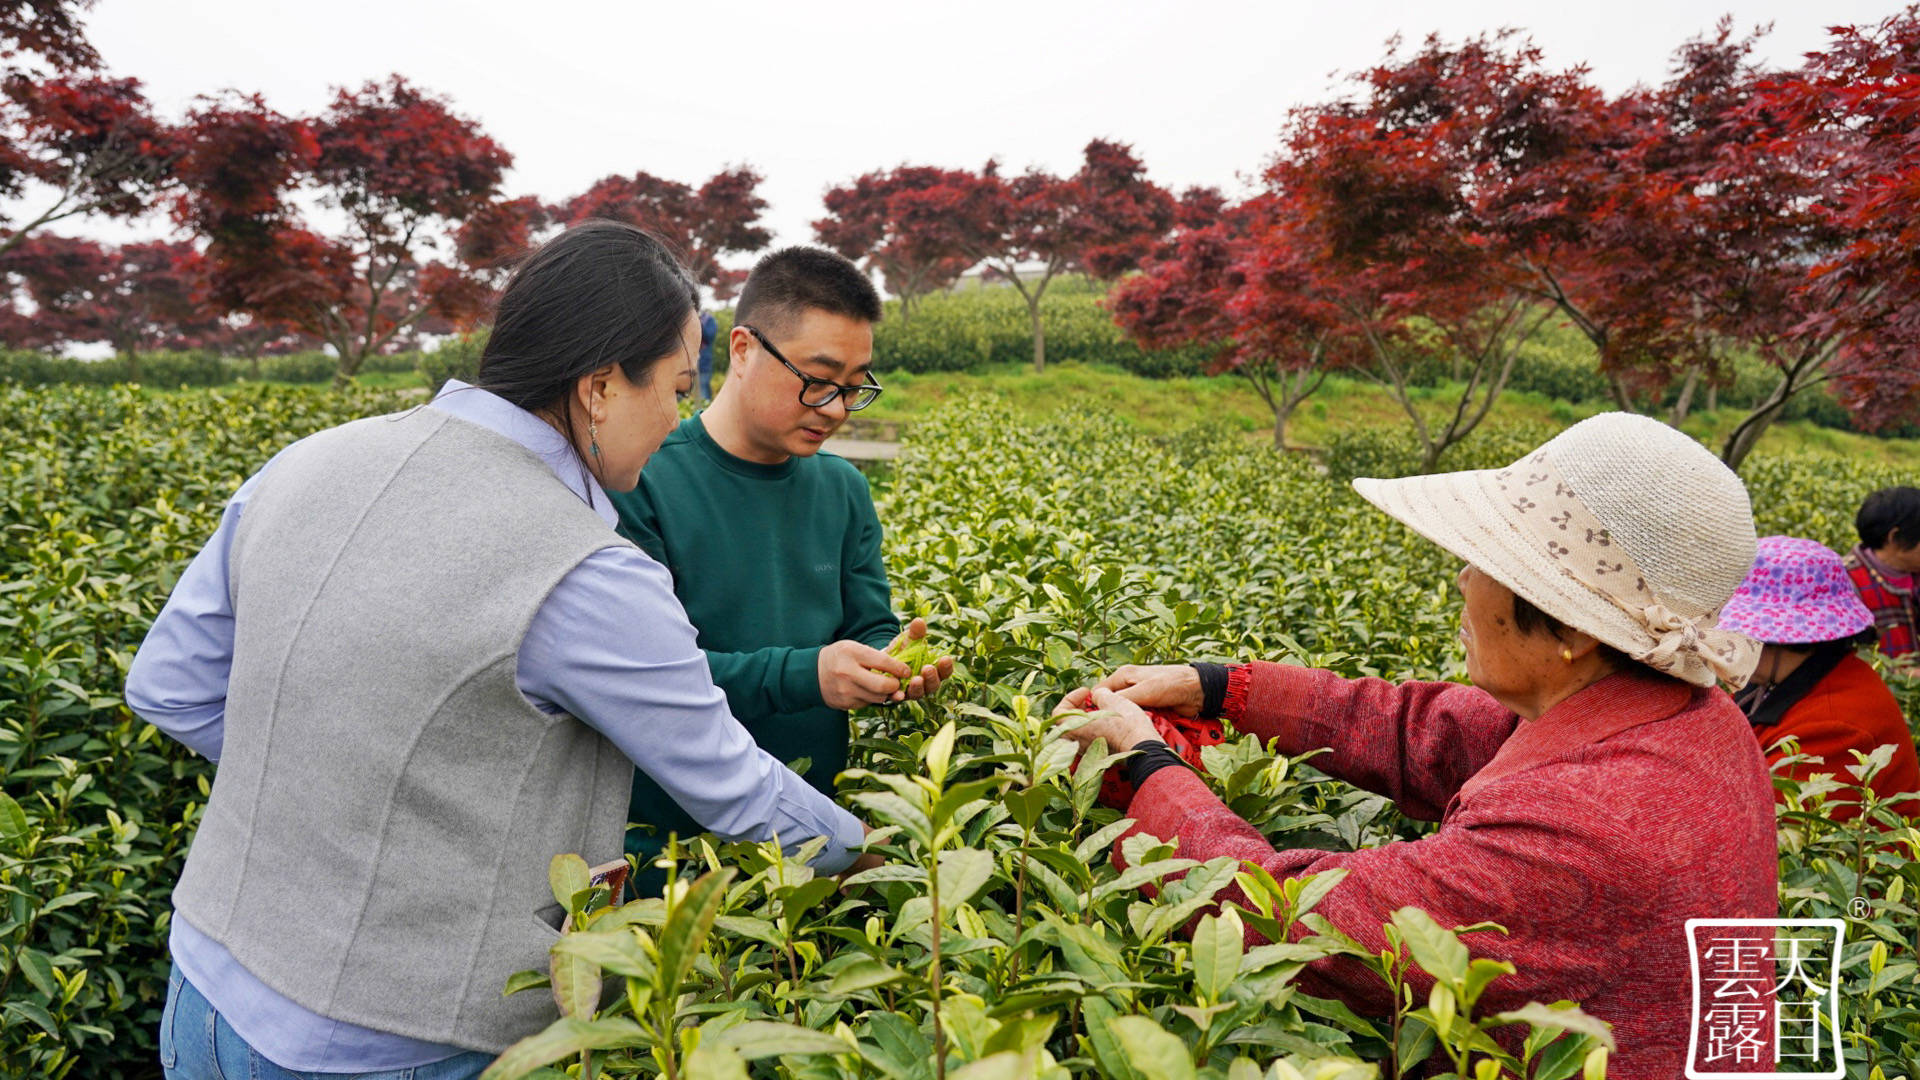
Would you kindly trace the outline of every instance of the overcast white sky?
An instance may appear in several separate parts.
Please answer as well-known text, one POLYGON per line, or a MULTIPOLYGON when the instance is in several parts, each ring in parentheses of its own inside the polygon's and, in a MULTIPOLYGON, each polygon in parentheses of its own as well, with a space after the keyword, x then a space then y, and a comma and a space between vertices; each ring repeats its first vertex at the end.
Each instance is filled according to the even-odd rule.
MULTIPOLYGON (((1662 79, 1672 50, 1729 10, 1708 0, 1618 0, 1551 4, 1482 0, 1288 2, 976 0, 967 4, 745 2, 723 5, 557 0, 323 0, 98 0, 89 31, 112 73, 139 77, 163 112, 177 117, 198 94, 230 87, 260 92, 282 112, 307 113, 324 106, 331 87, 400 74, 445 96, 516 156, 507 191, 554 200, 577 194, 603 175, 643 170, 696 184, 728 164, 749 163, 763 173, 768 222, 781 242, 808 241, 824 189, 867 170, 908 162, 975 167, 994 156, 1009 166, 1071 170, 1089 137, 1129 140, 1163 184, 1236 186, 1271 151, 1287 108, 1328 96, 1331 78, 1378 61, 1388 36, 1465 35, 1509 25, 1529 31, 1555 65, 1584 62, 1610 91, 1662 79)), ((1758 0, 1731 12, 1742 27, 1772 23, 1764 53, 1783 66, 1824 43, 1828 24, 1877 21, 1903 6, 1895 2, 1758 0)), ((108 240, 163 233, 165 221, 131 227, 70 226, 108 240)))

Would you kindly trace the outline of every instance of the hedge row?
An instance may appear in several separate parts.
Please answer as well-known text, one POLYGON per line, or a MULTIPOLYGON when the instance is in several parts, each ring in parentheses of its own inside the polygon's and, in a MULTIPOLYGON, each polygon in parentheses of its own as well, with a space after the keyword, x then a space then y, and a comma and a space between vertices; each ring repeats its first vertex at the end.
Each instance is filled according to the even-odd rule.
MULTIPOLYGON (((0 349, 0 383, 24 386, 65 385, 107 386, 133 382, 156 387, 204 387, 247 382, 319 383, 331 381, 337 368, 337 358, 320 351, 254 358, 226 357, 203 351, 145 353, 133 361, 124 355, 94 360, 54 356, 34 351, 0 349)), ((369 357, 362 366, 362 373, 390 373, 415 371, 424 355, 416 351, 369 357)))
MULTIPOLYGON (((1005 285, 977 287, 921 298, 910 316, 902 316, 898 301, 887 301, 887 315, 875 330, 875 365, 880 371, 943 372, 1031 362, 1031 324, 1023 298, 1005 285)), ((1048 362, 1109 365, 1148 378, 1175 378, 1203 374, 1217 350, 1203 346, 1146 351, 1125 338, 1101 303, 1104 285, 1070 275, 1052 282, 1041 304, 1048 362)), ((139 358, 139 381, 154 386, 207 386, 246 381, 313 383, 331 380, 336 362, 324 353, 314 352, 244 361, 205 353, 154 353, 139 358)), ((1552 323, 1525 345, 1508 386, 1569 402, 1608 401, 1608 384, 1598 371, 1592 346, 1569 325, 1552 323)), ((135 380, 127 358, 81 361, 22 351, 0 351, 0 382, 21 385, 75 384, 108 385, 135 380)), ((470 378, 476 366, 484 337, 449 341, 433 352, 415 351, 368 358, 366 372, 418 372, 432 389, 449 377, 470 378)), ((1751 355, 1736 358, 1730 381, 1715 391, 1720 405, 1746 408, 1764 399, 1777 381, 1772 369, 1751 355)), ((1824 389, 1799 395, 1783 412, 1782 420, 1807 420, 1824 427, 1855 430, 1849 415, 1824 389)), ((1453 375, 1445 360, 1435 360, 1412 373, 1414 385, 1436 386, 1453 375)), ((731 309, 717 312, 723 340, 731 324, 731 309)), ((1920 424, 1883 434, 1920 436, 1920 424)), ((1709 392, 1704 386, 1696 392, 1695 407, 1705 406, 1709 392)), ((724 344, 716 352, 716 370, 726 370, 724 344)), ((1664 395, 1668 404, 1679 391, 1676 386, 1664 395)))

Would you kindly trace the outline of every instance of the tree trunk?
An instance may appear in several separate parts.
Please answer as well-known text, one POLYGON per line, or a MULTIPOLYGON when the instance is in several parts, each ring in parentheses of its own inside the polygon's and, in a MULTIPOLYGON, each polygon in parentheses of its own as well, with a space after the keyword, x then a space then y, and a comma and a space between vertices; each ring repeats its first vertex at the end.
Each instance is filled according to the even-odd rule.
POLYGON ((341 348, 339 360, 332 383, 332 389, 337 392, 346 389, 363 364, 366 353, 362 351, 357 351, 341 348))
POLYGON ((1752 409, 1725 441, 1721 456, 1724 463, 1736 471, 1755 447, 1764 433, 1776 420, 1793 397, 1824 381, 1823 372, 1838 347, 1833 341, 1804 346, 1801 355, 1783 370, 1779 381, 1764 401, 1752 409))
POLYGON ((1609 392, 1617 408, 1622 411, 1638 413, 1639 411, 1632 400, 1631 394, 1622 378, 1616 374, 1607 376, 1609 392))
POLYGON ((1702 372, 1700 366, 1689 367, 1678 395, 1671 408, 1668 422, 1671 427, 1679 428, 1689 414, 1693 397, 1701 380, 1702 372))
POLYGON ((1278 451, 1284 451, 1287 447, 1286 434, 1292 413, 1299 404, 1299 400, 1288 400, 1275 409, 1274 448, 1278 451))
POLYGON ((1707 389, 1707 394, 1705 407, 1709 412, 1718 411, 1718 388, 1717 384, 1709 382, 1707 389))
POLYGON ((1044 328, 1041 316, 1038 291, 1027 297, 1033 340, 1033 366, 1036 373, 1043 373, 1045 364, 1045 343, 1044 328))
POLYGON ((128 371, 128 381, 132 383, 140 383, 140 360, 138 350, 129 348, 126 352, 128 371))
POLYGON ((1760 406, 1744 420, 1725 441, 1721 456, 1724 463, 1736 472, 1770 426, 1785 403, 1784 398, 1780 403, 1760 406))

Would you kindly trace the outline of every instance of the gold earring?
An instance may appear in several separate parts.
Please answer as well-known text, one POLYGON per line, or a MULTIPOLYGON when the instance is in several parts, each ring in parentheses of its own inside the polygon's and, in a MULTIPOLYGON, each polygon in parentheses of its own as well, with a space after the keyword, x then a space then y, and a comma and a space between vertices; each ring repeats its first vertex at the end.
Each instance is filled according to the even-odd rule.
POLYGON ((1570 648, 1563 648, 1560 654, 1565 662, 1571 662, 1573 658, 1573 655, 1570 648))
POLYGON ((590 443, 590 451, 595 460, 600 457, 601 452, 597 442, 597 423, 590 419, 589 425, 590 443))

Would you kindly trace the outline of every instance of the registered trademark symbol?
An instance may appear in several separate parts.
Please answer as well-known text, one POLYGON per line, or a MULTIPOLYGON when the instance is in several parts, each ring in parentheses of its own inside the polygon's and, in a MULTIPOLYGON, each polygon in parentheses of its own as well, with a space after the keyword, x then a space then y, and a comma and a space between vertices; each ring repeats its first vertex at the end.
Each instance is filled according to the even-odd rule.
POLYGON ((1869 901, 1865 898, 1860 896, 1853 896, 1849 902, 1848 909, 1850 917, 1857 920, 1867 918, 1870 913, 1869 901))

